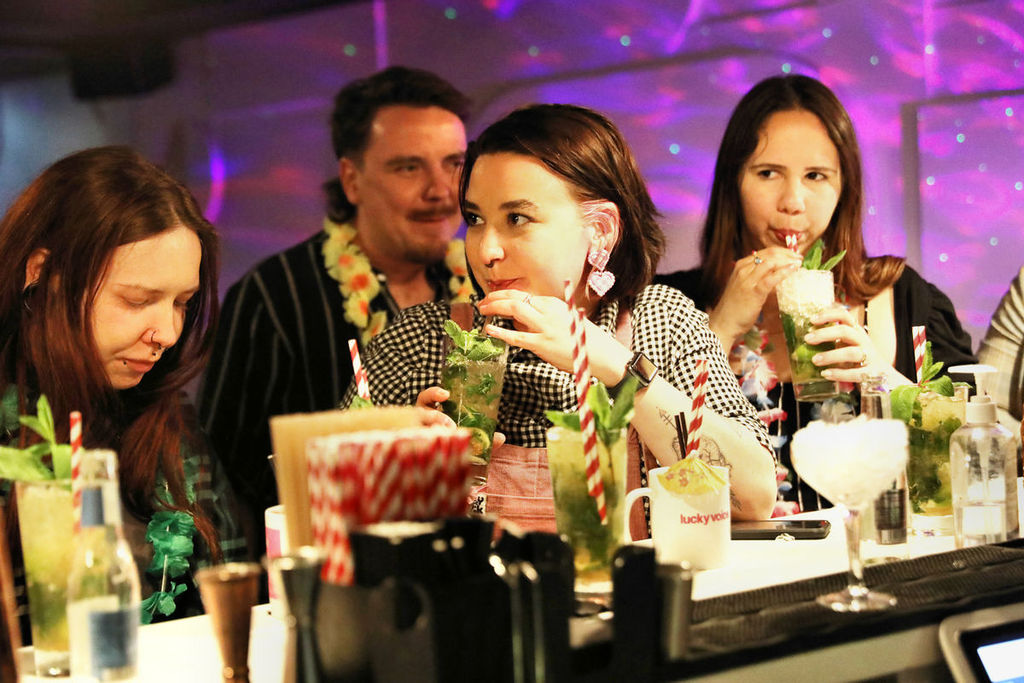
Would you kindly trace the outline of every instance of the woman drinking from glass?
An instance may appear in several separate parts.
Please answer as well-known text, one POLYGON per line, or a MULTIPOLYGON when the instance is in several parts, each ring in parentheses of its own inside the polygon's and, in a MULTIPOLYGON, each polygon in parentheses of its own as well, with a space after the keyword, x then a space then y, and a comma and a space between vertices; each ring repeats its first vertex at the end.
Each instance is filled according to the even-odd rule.
MULTIPOLYGON (((708 314, 708 324, 724 346, 749 398, 759 408, 781 450, 780 462, 789 469, 787 437, 799 427, 829 411, 852 410, 841 399, 809 404, 796 402, 791 381, 791 369, 776 293, 778 284, 800 267, 803 256, 820 237, 826 258, 845 250, 845 257, 833 268, 839 304, 817 316, 812 322, 819 327, 804 339, 809 345, 836 341, 836 347, 811 358, 827 380, 856 383, 865 375, 882 375, 889 387, 916 382, 911 326, 925 325, 935 359, 950 365, 974 362, 969 336, 963 331, 949 298, 905 264, 904 259, 892 256, 867 257, 862 234, 862 173, 859 149, 850 116, 834 94, 818 80, 802 75, 769 78, 755 85, 740 101, 729 120, 719 150, 701 244, 700 267, 659 277, 657 281, 680 289, 708 314)), ((787 473, 780 486, 780 513, 819 508, 818 495, 787 473)))
MULTIPOLYGON (((586 316, 586 348, 593 377, 613 388, 632 374, 640 377, 632 428, 656 465, 670 465, 682 455, 672 418, 681 412, 690 418, 696 358, 706 359, 709 371, 700 454, 706 461, 730 467, 733 516, 760 519, 770 514, 774 495, 774 467, 766 432, 741 392, 704 315, 676 290, 650 284, 665 242, 655 209, 632 154, 616 127, 599 113, 571 105, 535 105, 516 110, 486 129, 468 150, 460 188, 460 203, 467 225, 467 260, 486 296, 476 304, 474 327, 511 345, 497 425, 507 441, 491 455, 487 484, 487 510, 528 528, 554 530, 553 509, 545 449, 546 410, 575 410, 570 313, 564 293, 567 280, 586 316)), ((410 308, 370 344, 365 358, 373 401, 384 404, 435 403, 447 399, 447 392, 436 386, 444 358, 443 322, 451 316, 446 303, 432 303, 410 308)))

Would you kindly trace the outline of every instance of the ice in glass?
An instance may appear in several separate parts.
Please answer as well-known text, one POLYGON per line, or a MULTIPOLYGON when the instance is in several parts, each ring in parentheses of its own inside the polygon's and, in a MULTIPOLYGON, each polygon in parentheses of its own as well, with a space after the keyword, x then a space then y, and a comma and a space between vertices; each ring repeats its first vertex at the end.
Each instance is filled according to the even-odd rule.
POLYGON ((489 463, 493 437, 496 427, 507 357, 507 345, 501 341, 473 331, 465 331, 452 321, 445 323, 445 329, 451 340, 441 376, 441 386, 451 393, 441 408, 459 426, 469 428, 473 433, 471 463, 482 468, 489 463))
POLYGON ((781 282, 776 289, 781 320, 790 360, 792 381, 797 399, 803 401, 820 401, 837 395, 837 383, 821 377, 822 368, 814 364, 811 359, 817 354, 835 348, 834 341, 814 345, 804 342, 804 336, 816 327, 810 321, 817 315, 835 304, 833 275, 830 270, 800 268, 781 282))
POLYGON ((560 427, 551 427, 547 433, 547 452, 553 490, 557 531, 568 539, 573 551, 576 576, 576 592, 581 593, 608 593, 611 589, 611 562, 615 552, 622 543, 624 515, 622 506, 625 490, 626 456, 626 442, 624 430, 609 449, 599 438, 597 447, 607 512, 605 525, 601 522, 595 502, 588 490, 581 431, 560 427))
POLYGON ((918 395, 908 427, 909 437, 908 481, 910 502, 913 514, 913 528, 919 532, 945 534, 952 534, 952 489, 950 471, 949 446, 950 436, 963 424, 965 415, 965 402, 963 397, 951 397, 929 392, 923 392, 918 395))
POLYGON ((812 422, 794 435, 791 446, 792 461, 798 474, 821 494, 845 508, 844 521, 850 565, 847 588, 817 597, 818 603, 840 612, 855 612, 888 608, 896 604, 896 599, 888 594, 868 589, 864 582, 863 565, 860 553, 860 515, 894 479, 907 464, 907 429, 901 421, 889 419, 868 420, 861 418, 840 423, 812 422))
POLYGON ((67 589, 73 551, 73 519, 70 480, 16 481, 18 517, 26 579, 36 675, 49 677, 69 675, 69 643, 67 613, 67 589))

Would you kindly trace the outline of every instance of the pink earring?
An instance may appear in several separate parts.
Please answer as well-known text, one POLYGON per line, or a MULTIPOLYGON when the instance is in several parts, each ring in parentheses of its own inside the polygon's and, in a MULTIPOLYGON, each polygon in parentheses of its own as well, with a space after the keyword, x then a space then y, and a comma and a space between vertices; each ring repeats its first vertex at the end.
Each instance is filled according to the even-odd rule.
POLYGON ((587 258, 588 262, 593 268, 587 280, 588 285, 598 297, 604 296, 614 284, 616 278, 614 274, 609 271, 605 270, 610 257, 609 251, 603 248, 595 247, 590 248, 587 258))

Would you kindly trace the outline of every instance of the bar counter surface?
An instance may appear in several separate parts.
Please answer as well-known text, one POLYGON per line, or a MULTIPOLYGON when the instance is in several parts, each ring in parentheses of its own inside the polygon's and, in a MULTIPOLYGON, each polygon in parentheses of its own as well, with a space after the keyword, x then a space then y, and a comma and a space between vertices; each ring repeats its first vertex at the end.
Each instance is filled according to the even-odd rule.
MULTIPOLYGON (((782 650, 787 653, 744 666, 746 658, 735 652, 728 665, 696 666, 693 680, 721 681, 732 680, 855 680, 894 676, 916 670, 922 675, 908 680, 950 680, 938 642, 938 621, 870 636, 805 651, 782 650)), ((695 602, 847 571, 848 564, 841 510, 829 509, 794 516, 798 518, 828 519, 832 526, 827 538, 819 540, 731 541, 728 566, 695 573, 692 596, 695 602)), ((138 680, 151 683, 188 681, 192 683, 220 683, 220 656, 209 618, 201 616, 141 627, 140 631, 138 680)), ((283 621, 271 615, 267 604, 254 607, 250 647, 250 680, 254 683, 279 683, 283 677, 283 648, 286 630, 283 621)), ((911 537, 909 547, 911 558, 953 550, 953 537, 911 537)), ((598 621, 572 623, 571 639, 574 644, 600 637, 598 621)), ((685 662, 675 662, 671 668, 689 680, 685 662)), ((37 677, 22 675, 22 681, 42 681, 37 677)))

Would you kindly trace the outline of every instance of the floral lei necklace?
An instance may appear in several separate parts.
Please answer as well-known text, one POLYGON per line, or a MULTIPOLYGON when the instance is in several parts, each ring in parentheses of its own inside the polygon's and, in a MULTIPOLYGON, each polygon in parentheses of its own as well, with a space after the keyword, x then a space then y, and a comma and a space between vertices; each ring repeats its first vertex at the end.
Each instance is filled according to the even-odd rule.
MULTIPOLYGON (((386 327, 388 320, 388 310, 370 311, 370 303, 380 294, 382 277, 375 273, 366 255, 355 242, 356 230, 350 223, 338 224, 325 217, 324 228, 327 238, 322 245, 322 255, 327 273, 339 283, 339 288, 344 299, 344 318, 360 331, 360 341, 364 344, 386 327)), ((468 302, 473 291, 466 263, 464 241, 452 240, 448 245, 444 263, 452 275, 448 283, 448 289, 451 295, 449 303, 459 303, 468 302)))

